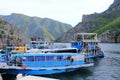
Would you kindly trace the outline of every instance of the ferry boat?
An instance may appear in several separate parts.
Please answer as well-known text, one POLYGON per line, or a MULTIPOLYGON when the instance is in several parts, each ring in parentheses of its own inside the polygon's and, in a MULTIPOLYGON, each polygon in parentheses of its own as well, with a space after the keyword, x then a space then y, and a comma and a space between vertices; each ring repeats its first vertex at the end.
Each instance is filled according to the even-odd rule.
POLYGON ((104 53, 103 52, 99 46, 98 42, 99 43, 100 42, 97 37, 97 34, 95 33, 76 33, 74 36, 75 40, 71 42, 71 47, 77 48, 79 51, 80 52, 84 52, 84 55, 88 58, 103 58, 104 57, 104 53))
POLYGON ((10 51, 10 48, 9 51, 7 49, 5 53, 1 53, 0 56, 0 71, 4 72, 3 73, 16 75, 19 74, 35 75, 39 75, 54 74, 58 73, 74 71, 77 70, 82 67, 86 67, 93 66, 93 64, 92 60, 89 60, 89 62, 86 62, 85 59, 85 55, 79 53, 78 50, 79 49, 73 48, 63 48, 59 49, 44 49, 40 51, 38 52, 40 53, 20 52, 10 51))
POLYGON ((49 42, 49 41, 43 38, 39 38, 41 37, 37 38, 32 38, 30 42, 29 43, 25 45, 28 49, 44 49, 48 48, 50 43, 49 42))

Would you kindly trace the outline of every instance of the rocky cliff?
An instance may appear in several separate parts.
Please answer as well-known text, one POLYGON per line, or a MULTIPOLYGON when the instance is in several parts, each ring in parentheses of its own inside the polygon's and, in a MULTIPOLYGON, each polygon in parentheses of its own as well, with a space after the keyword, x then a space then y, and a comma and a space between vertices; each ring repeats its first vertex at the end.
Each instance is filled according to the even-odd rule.
POLYGON ((0 20, 0 47, 4 47, 10 45, 17 46, 22 45, 26 45, 24 44, 28 43, 29 39, 28 39, 26 35, 25 37, 25 35, 21 30, 16 27, 1 19, 0 20))
POLYGON ((86 32, 95 32, 99 34, 99 38, 100 38, 102 42, 120 42, 120 24, 119 20, 120 16, 120 0, 114 0, 113 4, 111 4, 109 8, 103 12, 101 13, 96 13, 89 15, 83 15, 82 20, 82 22, 78 23, 74 28, 68 31, 61 37, 60 41, 65 42, 69 42, 73 40, 74 36, 75 33, 86 32))

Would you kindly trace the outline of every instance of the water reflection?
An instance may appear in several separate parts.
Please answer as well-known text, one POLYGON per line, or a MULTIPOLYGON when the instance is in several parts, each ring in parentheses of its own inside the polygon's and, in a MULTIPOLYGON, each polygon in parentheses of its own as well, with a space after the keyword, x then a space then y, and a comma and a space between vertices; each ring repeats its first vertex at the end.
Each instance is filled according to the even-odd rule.
POLYGON ((56 78, 56 79, 65 80, 84 80, 92 74, 92 71, 87 68, 82 68, 76 71, 65 73, 55 74, 43 76, 45 77, 56 78))

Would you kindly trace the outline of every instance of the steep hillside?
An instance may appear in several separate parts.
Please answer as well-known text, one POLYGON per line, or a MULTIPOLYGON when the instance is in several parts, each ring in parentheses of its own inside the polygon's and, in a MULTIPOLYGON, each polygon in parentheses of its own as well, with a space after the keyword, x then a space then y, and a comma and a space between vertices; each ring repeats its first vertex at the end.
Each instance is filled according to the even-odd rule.
POLYGON ((30 37, 38 36, 43 37, 45 37, 51 40, 54 40, 62 35, 63 35, 63 33, 67 31, 71 28, 72 28, 72 26, 68 24, 63 23, 50 19, 46 18, 32 17, 27 16, 22 14, 17 14, 13 13, 13 14, 7 16, 3 16, 2 14, 1 18, 16 26, 22 30, 24 32, 30 37))
POLYGON ((119 35, 120 37, 120 34, 117 33, 119 33, 120 23, 117 21, 119 21, 120 13, 120 0, 114 0, 113 4, 111 5, 110 6, 107 10, 101 13, 96 13, 88 15, 83 15, 82 22, 78 23, 75 27, 67 32, 61 37, 60 41, 67 42, 71 42, 69 41, 73 40, 74 36, 75 33, 82 32, 95 32, 99 33, 99 38, 100 38, 102 42, 120 42, 119 35), (111 33, 112 29, 115 32, 111 33), (109 35, 109 36, 106 34, 112 34, 114 35, 109 35))
POLYGON ((18 30, 18 28, 13 26, 7 22, 1 19, 0 20, 0 48, 3 47, 10 45, 15 45, 16 46, 23 45, 27 43, 28 43, 29 40, 22 31, 21 32, 19 28, 18 30))
POLYGON ((113 20, 113 21, 102 27, 94 31, 96 33, 100 34, 100 36, 99 36, 102 42, 120 42, 120 17, 118 17, 118 18, 113 20))

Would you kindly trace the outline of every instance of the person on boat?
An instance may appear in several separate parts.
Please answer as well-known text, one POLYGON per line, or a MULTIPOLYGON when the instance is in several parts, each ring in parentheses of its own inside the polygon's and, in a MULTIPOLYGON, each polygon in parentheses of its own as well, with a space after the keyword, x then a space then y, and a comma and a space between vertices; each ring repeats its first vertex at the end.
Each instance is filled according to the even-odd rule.
POLYGON ((14 64, 16 67, 16 56, 13 56, 12 59, 13 66, 14 64))
POLYGON ((7 62, 7 64, 10 66, 12 66, 12 58, 11 54, 8 54, 7 59, 8 57, 7 62))
POLYGON ((88 46, 90 50, 92 53, 92 55, 95 51, 95 43, 92 43, 92 42, 88 44, 88 46))
POLYGON ((77 47, 78 51, 81 52, 83 48, 83 47, 80 43, 77 47))
POLYGON ((96 43, 95 46, 95 54, 97 54, 101 53, 101 49, 98 45, 98 43, 96 43))
POLYGON ((16 62, 17 66, 22 66, 22 58, 20 57, 16 57, 16 62))
POLYGON ((82 51, 88 53, 89 51, 88 43, 84 43, 82 51))

